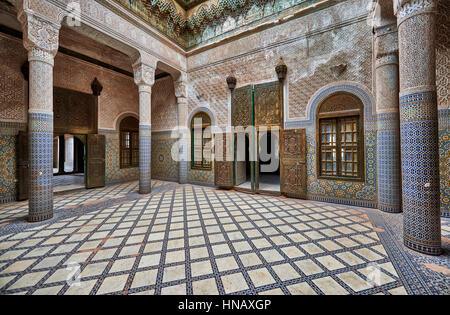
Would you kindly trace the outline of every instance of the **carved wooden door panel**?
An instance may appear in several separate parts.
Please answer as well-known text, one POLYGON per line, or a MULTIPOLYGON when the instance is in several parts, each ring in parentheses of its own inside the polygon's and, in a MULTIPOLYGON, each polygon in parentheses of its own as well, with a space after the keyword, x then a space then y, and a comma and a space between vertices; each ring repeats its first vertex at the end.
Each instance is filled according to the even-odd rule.
POLYGON ((281 138, 281 192, 286 196, 305 199, 307 191, 306 172, 306 133, 305 129, 298 129, 294 130, 283 130, 281 138))
POLYGON ((234 183, 233 168, 233 139, 231 133, 219 133, 215 135, 214 139, 215 157, 214 165, 215 175, 215 185, 221 188, 229 189, 233 187, 234 183))
POLYGON ((20 131, 17 137, 17 173, 18 182, 17 185, 17 200, 24 200, 28 199, 29 168, 28 140, 28 133, 20 131))
POLYGON ((254 87, 255 118, 255 126, 269 126, 274 125, 279 126, 281 123, 281 119, 282 105, 280 91, 280 83, 277 81, 268 83, 256 85, 254 87))
POLYGON ((231 122, 232 126, 239 126, 246 127, 252 125, 252 115, 253 111, 252 100, 252 86, 246 86, 233 90, 231 97, 231 122))
POLYGON ((105 136, 96 134, 89 134, 87 137, 87 157, 86 188, 90 188, 103 187, 105 186, 105 136))

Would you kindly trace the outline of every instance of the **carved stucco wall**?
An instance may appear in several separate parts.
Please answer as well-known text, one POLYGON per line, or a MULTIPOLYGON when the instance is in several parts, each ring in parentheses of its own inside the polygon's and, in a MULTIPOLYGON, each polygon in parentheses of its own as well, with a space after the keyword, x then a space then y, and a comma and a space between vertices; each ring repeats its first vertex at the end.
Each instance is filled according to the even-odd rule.
POLYGON ((22 41, 0 34, 0 134, 0 203, 10 201, 14 199, 16 189, 15 185, 16 173, 16 136, 19 130, 25 130, 27 117, 26 107, 27 101, 27 83, 24 79, 20 69, 22 65, 27 59, 25 51, 23 47, 22 41))
MULTIPOLYGON (((364 17, 365 12, 360 0, 347 2, 315 13, 273 28, 189 57, 189 110, 202 106, 210 107, 219 125, 228 125, 228 91, 224 78, 234 69, 239 86, 262 81, 271 81, 276 79, 274 68, 279 56, 283 56, 289 68, 288 78, 289 120, 301 121, 305 117, 306 105, 312 94, 328 83, 339 80, 349 80, 358 82, 370 88, 372 75, 371 70, 372 35, 364 17), (329 68, 339 64, 347 64, 347 70, 338 77, 329 68)), ((99 128, 114 129, 113 121, 122 111, 137 112, 138 97, 137 90, 131 78, 92 65, 76 59, 58 54, 55 63, 55 85, 90 93, 90 83, 96 75, 105 87, 99 101, 100 111, 99 128)), ((6 75, 0 78, 1 89, 0 120, 5 121, 23 122, 26 118, 24 104, 25 83, 18 70, 26 57, 21 41, 6 39, 0 35, 0 55, 5 62, 0 63, 1 69, 6 75)), ((441 168, 441 179, 442 191, 448 191, 448 120, 448 48, 448 14, 440 14, 438 19, 437 70, 438 101, 440 110, 441 168)), ((192 181, 212 182, 212 171, 205 174, 195 174, 190 170, 187 177, 192 181)), ((2 140, 2 150, 13 157, 14 151, 11 139, 2 140)), ((138 176, 135 170, 116 176, 110 175, 111 180, 138 176)), ((106 141, 112 152, 118 152, 118 141, 113 137, 106 141)), ((6 167, 7 174, 0 174, 2 181, 9 179, 12 171, 6 167)), ((168 129, 172 118, 155 128, 160 129, 168 129)), ((448 6, 444 1, 440 1, 441 12, 448 12, 448 6)), ((153 115, 163 117, 164 113, 156 109, 153 115)), ((376 140, 371 137, 366 144, 370 143, 372 147, 376 140)), ((24 126, 11 128, 14 134, 24 126)), ((12 187, 11 180, 4 186, 12 187)), ((375 195, 371 194, 368 199, 373 200, 375 195)), ((2 127, 1 135, 7 129, 2 127)), ((307 152, 314 152, 312 147, 307 152)), ((313 143, 314 135, 309 142, 313 143)))
MULTIPOLYGON (((171 138, 171 130, 177 126, 177 108, 172 77, 168 76, 163 78, 156 80, 152 88, 152 101, 151 99, 152 113, 152 178, 171 180, 178 180, 178 166, 171 156, 171 149, 176 140, 171 138)), ((102 132, 106 137, 106 180, 108 183, 117 182, 139 178, 139 168, 130 168, 120 169, 119 130, 110 131, 103 129, 102 132)), ((138 99, 136 99, 135 108, 124 108, 119 105, 121 118, 125 115, 135 113, 137 116, 139 111, 137 107, 138 99)), ((114 122, 109 119, 118 113, 112 115, 106 115, 108 124, 114 122)), ((124 88, 123 92, 126 93, 130 88, 137 89, 133 82, 133 87, 124 88)), ((118 124, 112 126, 118 129, 118 124)), ((117 88, 122 88, 122 86, 117 86, 117 88)))
MULTIPOLYGON (((85 30, 90 35, 102 42, 110 45, 114 45, 130 54, 137 53, 138 47, 158 59, 177 69, 184 69, 186 59, 179 48, 161 37, 157 37, 144 23, 136 23, 136 16, 131 12, 122 7, 114 0, 107 0, 100 2, 89 0, 79 0, 82 20, 82 24, 94 29, 97 31, 85 30)), ((27 0, 26 5, 33 11, 49 18, 56 22, 60 22, 62 18, 68 14, 70 6, 67 5, 74 0, 55 0, 51 2, 43 0, 27 0)))
POLYGON ((366 9, 361 7, 361 1, 351 1, 318 12, 204 52, 188 57, 188 74, 189 112, 200 106, 210 107, 216 117, 217 125, 227 125, 229 94, 225 79, 233 70, 239 87, 254 83, 276 80, 275 66, 279 57, 283 57, 288 67, 288 96, 289 104, 287 120, 304 120, 306 116, 306 105, 313 94, 321 87, 335 81, 349 80, 357 82, 371 88, 372 83, 372 32, 366 21, 366 9), (346 64, 346 71, 339 75, 334 73, 331 68, 341 64, 346 64))
POLYGON ((25 81, 20 69, 24 62, 27 60, 26 53, 21 40, 17 40, 0 34, 0 74, 0 120, 4 121, 19 122, 26 122, 27 113, 25 104, 27 104, 27 82, 25 81))
MULTIPOLYGON (((372 31, 366 20, 367 13, 360 1, 349 1, 287 23, 229 43, 219 47, 193 55, 188 58, 188 73, 189 113, 199 107, 208 107, 214 113, 217 124, 223 126, 228 125, 229 113, 228 114, 229 92, 225 79, 233 70, 239 86, 277 80, 275 67, 281 55, 288 66, 287 91, 288 109, 285 113, 287 122, 300 125, 310 118, 307 114, 307 106, 314 94, 322 87, 340 81, 353 81, 364 87, 372 95, 372 31), (339 73, 332 68, 341 64, 345 65, 345 72, 339 73)), ((323 196, 322 200, 345 199, 350 201, 359 200, 365 201, 361 205, 374 206, 376 199, 376 133, 372 122, 366 122, 365 140, 366 176, 366 183, 318 180, 315 171, 315 129, 311 122, 307 128, 308 190, 310 195, 323 196)), ((194 174, 191 169, 187 176, 190 181, 212 182, 212 174, 194 174)))
MULTIPOLYGON (((134 83, 133 78, 64 54, 58 53, 55 59, 54 76, 54 85, 60 87, 87 93, 92 93, 91 86, 92 81, 96 76, 103 86, 103 90, 98 100, 99 104, 99 128, 101 133, 106 135, 106 182, 113 182, 138 178, 138 169, 119 170, 119 144, 118 133, 115 129, 115 119, 125 112, 138 114, 138 94, 137 87, 134 83)), ((0 77, 0 152, 8 159, 4 167, 0 167, 0 200, 13 198, 15 189, 15 136, 19 130, 25 130, 27 117, 27 84, 20 71, 21 66, 27 60, 26 52, 20 39, 0 35, 0 69, 3 73, 0 77)))
POLYGON ((177 107, 175 94, 173 80, 171 76, 168 76, 163 78, 156 80, 152 88, 152 110, 151 114, 152 118, 152 131, 171 130, 177 126, 177 107))
POLYGON ((138 114, 138 90, 132 78, 122 74, 97 66, 69 56, 58 54, 55 59, 54 78, 54 85, 60 87, 87 93, 92 93, 91 84, 95 77, 99 80, 103 87, 102 92, 98 99, 99 112, 98 113, 98 125, 100 129, 115 129, 114 123, 116 118, 123 112, 132 112, 138 114))
POLYGON ((151 156, 152 166, 151 170, 153 178, 175 181, 178 181, 178 164, 172 156, 172 149, 176 144, 176 134, 172 135, 172 130, 177 127, 177 103, 175 95, 173 80, 171 76, 167 76, 160 79, 156 80, 152 88, 152 131, 151 156))
POLYGON ((450 62, 450 3, 445 0, 439 0, 438 3, 436 24, 437 26, 436 55, 436 81, 438 98, 439 120, 439 143, 440 165, 441 201, 441 213, 448 218, 450 215, 450 126, 450 70, 449 66, 450 62))
POLYGON ((450 109, 450 66, 449 68, 450 60, 450 1, 440 0, 438 1, 437 16, 436 22, 437 24, 436 53, 436 82, 438 93, 438 109, 450 109))

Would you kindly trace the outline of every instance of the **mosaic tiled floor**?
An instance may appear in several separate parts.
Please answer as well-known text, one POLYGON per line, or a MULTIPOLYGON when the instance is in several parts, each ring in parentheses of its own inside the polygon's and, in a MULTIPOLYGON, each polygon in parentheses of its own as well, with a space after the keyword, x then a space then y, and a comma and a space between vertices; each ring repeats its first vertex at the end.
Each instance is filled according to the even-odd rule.
MULTIPOLYGON (((442 268, 431 268, 414 260, 418 254, 410 253, 401 247, 396 233, 390 234, 392 221, 375 210, 316 202, 217 190, 213 188, 154 181, 152 195, 137 195, 137 182, 109 186, 99 189, 81 191, 55 196, 55 217, 51 220, 37 225, 24 222, 27 211, 27 202, 0 205, 0 294, 403 294, 432 293, 449 294, 448 271, 450 267, 448 249, 444 255, 433 259, 432 264, 442 268), (405 255, 398 261, 392 259, 399 255, 405 255)), ((443 239, 450 234, 450 223, 443 220, 443 239)))

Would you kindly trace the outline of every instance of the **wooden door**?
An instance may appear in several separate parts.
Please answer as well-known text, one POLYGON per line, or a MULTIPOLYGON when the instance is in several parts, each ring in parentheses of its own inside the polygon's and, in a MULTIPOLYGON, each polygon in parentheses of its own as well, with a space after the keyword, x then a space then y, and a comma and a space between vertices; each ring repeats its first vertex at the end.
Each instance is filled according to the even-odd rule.
POLYGON ((87 137, 87 155, 86 184, 86 188, 90 188, 103 187, 105 186, 105 136, 97 134, 89 134, 87 137))
POLYGON ((228 189, 232 188, 234 184, 233 159, 233 139, 231 133, 219 133, 215 135, 214 139, 215 157, 214 163, 215 177, 215 185, 218 187, 228 189))
POLYGON ((306 183, 306 129, 297 129, 295 130, 283 130, 281 138, 282 139, 281 143, 281 193, 290 197, 306 199, 307 190, 306 183))
POLYGON ((246 128, 253 125, 253 97, 252 86, 250 85, 234 89, 231 96, 231 123, 233 127, 236 127, 236 135, 234 139, 234 175, 234 185, 238 186, 246 181, 246 169, 245 152, 246 148, 241 146, 246 142, 246 128), (237 158, 239 154, 240 158, 237 158))
POLYGON ((280 90, 280 83, 277 81, 273 82, 260 84, 254 86, 254 96, 255 126, 280 126, 282 119, 282 100, 280 90))
POLYGON ((235 127, 241 127, 245 128, 249 126, 253 125, 253 111, 252 90, 252 86, 251 85, 243 87, 233 90, 231 97, 231 125, 235 127))
POLYGON ((58 151, 59 143, 58 137, 54 137, 53 140, 53 168, 58 168, 58 151))
POLYGON ((29 198, 28 194, 29 172, 29 165, 28 142, 28 133, 23 131, 19 131, 17 138, 17 143, 16 141, 17 149, 16 151, 17 155, 17 176, 18 180, 17 187, 17 200, 22 201, 20 200, 25 200, 29 198))

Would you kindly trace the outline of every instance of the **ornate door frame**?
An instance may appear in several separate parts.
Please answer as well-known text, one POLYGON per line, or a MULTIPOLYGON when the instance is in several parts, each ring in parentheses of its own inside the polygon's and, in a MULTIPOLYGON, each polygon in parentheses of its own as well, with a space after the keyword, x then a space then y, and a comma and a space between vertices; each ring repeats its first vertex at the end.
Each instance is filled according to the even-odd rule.
MULTIPOLYGON (((279 128, 280 132, 280 140, 283 127, 284 116, 283 95, 283 85, 277 81, 264 83, 253 85, 249 85, 235 89, 231 95, 231 127, 241 126, 245 128, 252 125, 256 128, 261 125, 268 126, 269 132, 273 126, 279 128)), ((235 187, 236 189, 258 193, 265 193, 266 191, 259 190, 259 132, 254 129, 249 137, 249 149, 256 155, 253 162, 251 160, 251 189, 239 188, 235 187)), ((280 163, 280 182, 281 180, 281 141, 279 141, 280 163)), ((236 162, 233 158, 233 174, 235 175, 236 162)), ((235 137, 233 137, 233 149, 235 146, 235 137)), ((236 184, 235 179, 233 176, 233 186, 236 184)))

